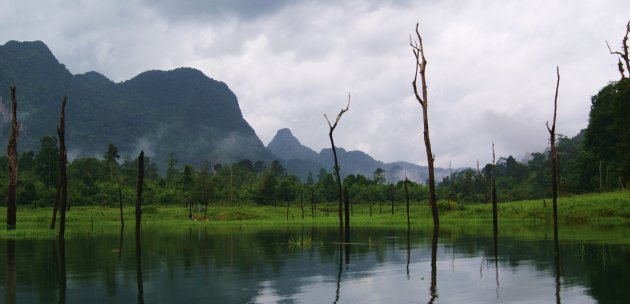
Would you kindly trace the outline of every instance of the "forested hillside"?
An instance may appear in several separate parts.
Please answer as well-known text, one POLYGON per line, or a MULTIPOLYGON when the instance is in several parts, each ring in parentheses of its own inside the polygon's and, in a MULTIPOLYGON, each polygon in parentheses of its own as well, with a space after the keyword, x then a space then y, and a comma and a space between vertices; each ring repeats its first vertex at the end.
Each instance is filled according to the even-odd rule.
MULTIPOLYGON (((0 93, 5 104, 9 100, 8 87, 13 84, 17 87, 18 119, 22 125, 21 135, 18 142, 21 150, 37 150, 41 136, 55 136, 60 104, 65 94, 69 97, 66 114, 67 136, 70 157, 78 157, 100 155, 109 142, 116 145, 124 156, 134 156, 142 149, 155 160, 158 167, 163 167, 168 154, 174 152, 181 163, 190 163, 200 168, 204 160, 227 162, 244 159, 269 160, 273 157, 264 146, 248 123, 243 119, 236 96, 230 90, 226 84, 212 79, 195 69, 181 68, 170 71, 147 71, 123 83, 115 83, 95 71, 73 76, 41 41, 29 42, 10 41, 0 47, 0 93)), ((2 121, 1 133, 4 138, 8 133, 8 123, 6 119, 2 121)))

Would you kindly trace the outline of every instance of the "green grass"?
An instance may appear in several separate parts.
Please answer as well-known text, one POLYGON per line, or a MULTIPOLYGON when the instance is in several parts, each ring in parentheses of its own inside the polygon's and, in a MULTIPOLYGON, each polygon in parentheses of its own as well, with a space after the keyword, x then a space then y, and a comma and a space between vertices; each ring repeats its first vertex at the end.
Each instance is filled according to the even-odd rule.
MULTIPOLYGON (((143 226, 177 227, 220 226, 239 225, 266 226, 307 225, 330 226, 338 225, 337 205, 333 204, 318 204, 316 214, 316 219, 312 218, 310 206, 305 204, 304 220, 302 220, 299 204, 294 202, 289 209, 289 219, 287 220, 286 205, 270 206, 262 206, 247 204, 228 206, 210 206, 205 217, 203 209, 193 208, 194 221, 188 219, 188 208, 181 206, 169 207, 150 205, 143 208, 143 226)), ((630 224, 630 194, 623 192, 581 195, 559 198, 558 211, 561 228, 570 232, 573 227, 583 224, 630 224)), ((82 233, 87 230, 94 230, 95 225, 101 230, 116 231, 120 224, 119 208, 95 206, 75 206, 67 213, 66 236, 71 238, 74 233, 82 233)), ((502 226, 547 225, 552 222, 552 213, 551 200, 546 200, 546 208, 541 200, 532 200, 498 204, 499 221, 502 226)), ((456 229, 463 225, 475 227, 480 226, 486 231, 485 224, 492 221, 492 204, 458 204, 454 202, 439 202, 441 226, 446 229, 456 229)), ((51 208, 34 208, 18 206, 17 221, 17 229, 13 231, 0 230, 0 238, 53 238, 56 234, 48 229, 52 212, 51 208)), ((382 214, 378 204, 373 204, 372 217, 369 216, 369 204, 355 204, 351 223, 353 227, 383 227, 406 228, 405 204, 399 203, 393 216, 391 212, 391 204, 382 203, 382 214)), ((411 205, 410 216, 412 228, 417 229, 431 228, 432 224, 430 209, 425 203, 416 202, 411 205)), ((135 225, 135 207, 125 206, 123 215, 127 228, 135 225)), ((2 207, 0 211, 0 219, 6 219, 6 208, 2 207)))

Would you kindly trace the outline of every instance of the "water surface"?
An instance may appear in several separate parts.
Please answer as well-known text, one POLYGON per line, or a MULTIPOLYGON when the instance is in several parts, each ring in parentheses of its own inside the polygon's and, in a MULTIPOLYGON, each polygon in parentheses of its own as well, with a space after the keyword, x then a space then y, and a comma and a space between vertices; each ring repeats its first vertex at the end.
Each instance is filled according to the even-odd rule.
POLYGON ((434 269, 432 263, 432 231, 373 228, 353 228, 351 236, 352 241, 361 244, 337 245, 337 229, 305 226, 279 227, 244 226, 179 228, 149 225, 143 227, 140 256, 136 255, 134 231, 128 228, 121 233, 100 228, 77 233, 63 244, 49 240, 0 240, 0 284, 5 302, 26 303, 48 303, 62 301, 69 303, 193 303, 197 302, 234 303, 544 303, 629 303, 630 293, 630 245, 619 242, 618 237, 627 231, 627 227, 590 227, 583 237, 570 235, 576 241, 560 240, 560 257, 556 259, 552 240, 548 238, 547 227, 533 228, 499 237, 495 259, 492 237, 478 232, 484 228, 441 229, 435 249, 434 269))

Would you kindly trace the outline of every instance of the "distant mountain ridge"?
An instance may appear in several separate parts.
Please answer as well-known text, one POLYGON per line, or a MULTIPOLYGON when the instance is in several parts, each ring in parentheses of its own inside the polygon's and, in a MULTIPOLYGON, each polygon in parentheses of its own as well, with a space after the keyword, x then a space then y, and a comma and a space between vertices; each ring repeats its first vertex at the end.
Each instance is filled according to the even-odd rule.
MULTIPOLYGON (((316 177, 320 169, 324 169, 330 173, 334 166, 334 162, 331 148, 324 148, 318 153, 311 149, 301 144, 299 140, 292 134, 290 130, 285 128, 278 131, 267 147, 275 156, 284 161, 288 172, 297 176, 305 180, 309 173, 316 177)), ((340 147, 336 147, 340 168, 340 173, 343 179, 346 175, 356 174, 360 174, 372 179, 374 171, 378 168, 384 169, 387 181, 395 183, 402 180, 406 177, 416 182, 425 183, 428 178, 428 171, 427 167, 421 166, 406 162, 402 162, 386 163, 376 160, 369 155, 361 151, 347 151, 340 147)), ((446 169, 436 168, 436 178, 438 181, 448 174, 446 169)))
MULTIPOLYGON (((24 125, 18 141, 20 149, 39 150, 39 138, 45 135, 55 136, 60 104, 63 96, 67 95, 66 122, 67 139, 70 156, 102 156, 109 142, 118 147, 123 155, 134 157, 142 149, 162 167, 169 152, 174 152, 179 164, 189 163, 198 166, 205 160, 224 163, 243 159, 258 160, 270 160, 275 157, 265 147, 249 124, 244 120, 236 97, 226 84, 208 77, 198 70, 190 68, 180 68, 170 71, 146 71, 127 81, 116 83, 95 71, 73 76, 54 56, 42 41, 26 42, 10 41, 0 47, 0 95, 6 105, 9 101, 8 86, 13 85, 17 86, 18 120, 24 125)), ((8 135, 8 121, 0 122, 0 135, 8 135)))

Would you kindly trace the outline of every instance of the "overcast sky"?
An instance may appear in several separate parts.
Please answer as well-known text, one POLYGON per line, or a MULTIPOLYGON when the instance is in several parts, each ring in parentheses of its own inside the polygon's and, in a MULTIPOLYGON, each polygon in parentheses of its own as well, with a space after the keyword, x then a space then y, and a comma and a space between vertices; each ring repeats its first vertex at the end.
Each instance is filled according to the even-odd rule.
POLYGON ((604 41, 619 49, 630 14, 630 1, 433 1, 380 0, 344 1, 235 0, 197 1, 156 0, 136 1, 0 1, 0 44, 10 40, 43 40, 62 63, 74 74, 95 70, 117 82, 127 80, 144 71, 154 69, 168 70, 184 66, 197 68, 210 77, 225 82, 237 96, 244 116, 264 143, 268 143, 280 128, 290 128, 302 143, 318 151, 329 146, 328 129, 323 113, 335 117, 351 93, 352 103, 335 131, 335 143, 350 150, 359 149, 385 162, 403 160, 426 165, 426 156, 421 135, 421 108, 414 98, 411 86, 415 61, 408 43, 416 22, 420 22, 428 64, 429 114, 432 141, 437 167, 475 166, 477 158, 483 163, 491 161, 491 144, 494 140, 498 156, 514 155, 519 160, 529 153, 543 150, 549 141, 544 122, 552 119, 557 64, 561 74, 557 128, 559 133, 572 136, 587 125, 591 96, 610 81, 619 79, 616 58, 609 54, 604 41))

